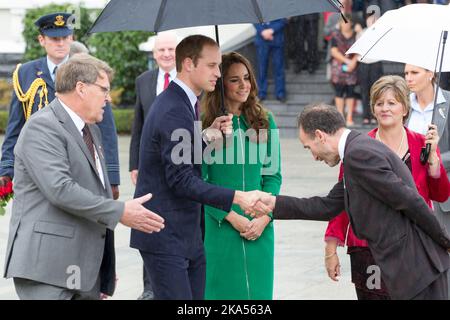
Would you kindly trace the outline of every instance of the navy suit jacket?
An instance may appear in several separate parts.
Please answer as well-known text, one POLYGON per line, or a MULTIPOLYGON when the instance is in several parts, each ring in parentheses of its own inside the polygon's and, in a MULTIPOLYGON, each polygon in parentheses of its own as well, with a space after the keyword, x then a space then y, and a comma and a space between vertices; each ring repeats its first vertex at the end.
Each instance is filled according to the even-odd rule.
POLYGON ((255 41, 255 45, 260 46, 264 45, 275 46, 282 46, 284 43, 284 27, 286 26, 287 20, 284 18, 278 19, 270 22, 264 23, 254 24, 256 31, 255 41), (266 29, 274 29, 274 37, 272 41, 268 41, 263 39, 261 32, 266 29))
MULTIPOLYGON (((198 255, 198 249, 203 250, 201 226, 201 204, 206 204, 228 212, 231 210, 234 194, 233 190, 209 184, 202 180, 201 169, 201 163, 194 164, 194 124, 195 116, 193 108, 187 95, 181 87, 172 81, 168 88, 156 98, 144 123, 140 147, 139 172, 135 193, 135 197, 140 197, 150 192, 154 197, 143 206, 162 216, 165 220, 165 227, 161 232, 148 234, 135 230, 131 232, 131 247, 154 254, 166 254, 192 258, 198 255), (191 149, 185 155, 189 163, 175 163, 171 153, 178 155, 180 146, 191 149), (189 138, 171 140, 173 132, 181 129, 189 138)), ((201 132, 197 132, 197 144, 202 152, 201 132)))

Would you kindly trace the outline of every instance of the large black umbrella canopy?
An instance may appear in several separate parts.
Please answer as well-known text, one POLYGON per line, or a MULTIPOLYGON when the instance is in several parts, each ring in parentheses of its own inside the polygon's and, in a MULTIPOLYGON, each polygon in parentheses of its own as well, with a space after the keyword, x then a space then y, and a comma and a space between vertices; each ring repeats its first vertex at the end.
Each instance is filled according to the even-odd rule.
MULTIPOLYGON (((88 33, 124 31, 149 31, 154 32, 189 27, 215 25, 216 42, 220 43, 217 25, 222 24, 253 23, 267 22, 286 17, 302 15, 313 13, 330 11, 339 12, 342 5, 338 0, 111 0, 103 10, 91 28, 88 33)), ((223 82, 220 78, 217 84, 221 89, 221 111, 225 114, 223 82)))
POLYGON ((338 0, 111 0, 101 13, 88 33, 138 30, 155 32, 179 28, 212 25, 244 23, 257 23, 266 22, 281 18, 319 12, 333 11, 338 12, 341 5, 338 0))

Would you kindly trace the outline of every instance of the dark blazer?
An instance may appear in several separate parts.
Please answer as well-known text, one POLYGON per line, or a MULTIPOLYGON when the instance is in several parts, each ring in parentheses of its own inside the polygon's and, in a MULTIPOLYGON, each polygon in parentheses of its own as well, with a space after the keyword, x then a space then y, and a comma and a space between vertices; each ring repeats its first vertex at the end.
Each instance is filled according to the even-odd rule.
POLYGON ((137 77, 135 86, 136 88, 136 97, 135 114, 132 129, 132 133, 130 145, 129 168, 130 171, 138 169, 139 152, 140 142, 144 121, 156 97, 157 81, 159 69, 154 69, 143 73, 137 77))
POLYGON ((202 151, 201 132, 196 132, 196 141, 194 145, 194 111, 188 97, 182 88, 172 81, 168 88, 156 98, 144 124, 140 146, 139 173, 134 197, 139 197, 149 192, 153 193, 153 198, 143 205, 147 208, 160 214, 165 220, 165 228, 159 233, 147 234, 132 229, 131 236, 131 247, 150 253, 176 255, 189 258, 203 248, 201 228, 201 204, 207 204, 225 211, 230 212, 235 191, 206 183, 202 180, 201 169, 201 158, 194 163, 194 149, 202 151), (173 162, 172 151, 178 155, 181 147, 188 152, 186 163, 177 164, 173 162), (173 132, 180 129, 191 136, 180 140, 172 141, 173 132))
POLYGON ((398 156, 382 143, 356 131, 352 131, 349 135, 346 144, 343 162, 345 175, 344 180, 337 183, 326 197, 315 197, 303 199, 278 195, 274 212, 274 218, 284 219, 329 220, 345 209, 349 216, 351 225, 356 236, 366 240, 376 262, 382 272, 383 279, 390 294, 393 299, 410 299, 430 285, 438 276, 449 268, 449 257, 446 251, 450 246, 450 238, 418 192, 410 172, 398 156))

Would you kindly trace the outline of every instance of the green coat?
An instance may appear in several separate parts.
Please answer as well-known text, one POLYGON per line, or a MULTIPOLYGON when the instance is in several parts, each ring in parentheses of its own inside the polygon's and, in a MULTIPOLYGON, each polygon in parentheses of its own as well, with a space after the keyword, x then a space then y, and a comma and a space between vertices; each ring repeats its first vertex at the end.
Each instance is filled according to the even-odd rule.
MULTIPOLYGON (((259 238, 253 242, 241 237, 238 231, 224 218, 229 213, 209 206, 205 206, 205 240, 206 262, 206 282, 205 299, 273 299, 274 261, 274 238, 273 221, 268 224, 259 238)), ((248 127, 243 116, 233 116, 233 137, 226 140, 234 142, 212 152, 210 158, 204 158, 203 173, 205 180, 210 183, 238 190, 248 191, 258 189, 277 195, 280 189, 281 181, 279 133, 272 115, 269 113, 270 128, 269 133, 269 139, 264 142, 258 144, 245 137, 248 127), (242 150, 245 150, 245 161, 243 161, 242 150), (216 160, 211 165, 211 160, 216 160)), ((239 214, 243 214, 238 206, 233 205, 232 209, 239 214)))

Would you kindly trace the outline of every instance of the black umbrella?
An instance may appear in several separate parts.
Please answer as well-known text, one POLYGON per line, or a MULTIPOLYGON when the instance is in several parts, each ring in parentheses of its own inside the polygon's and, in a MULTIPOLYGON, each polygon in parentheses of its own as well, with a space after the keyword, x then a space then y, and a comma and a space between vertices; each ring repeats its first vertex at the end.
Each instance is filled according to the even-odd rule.
MULTIPOLYGON (((155 32, 187 27, 211 25, 216 25, 216 39, 219 44, 218 30, 217 25, 222 24, 253 23, 262 23, 286 17, 302 15, 319 12, 333 11, 337 13, 342 5, 338 0, 111 0, 103 10, 89 31, 89 33, 139 30, 155 32)), ((221 87, 223 96, 223 82, 219 81, 221 87)), ((225 111, 222 97, 222 111, 225 111)))

